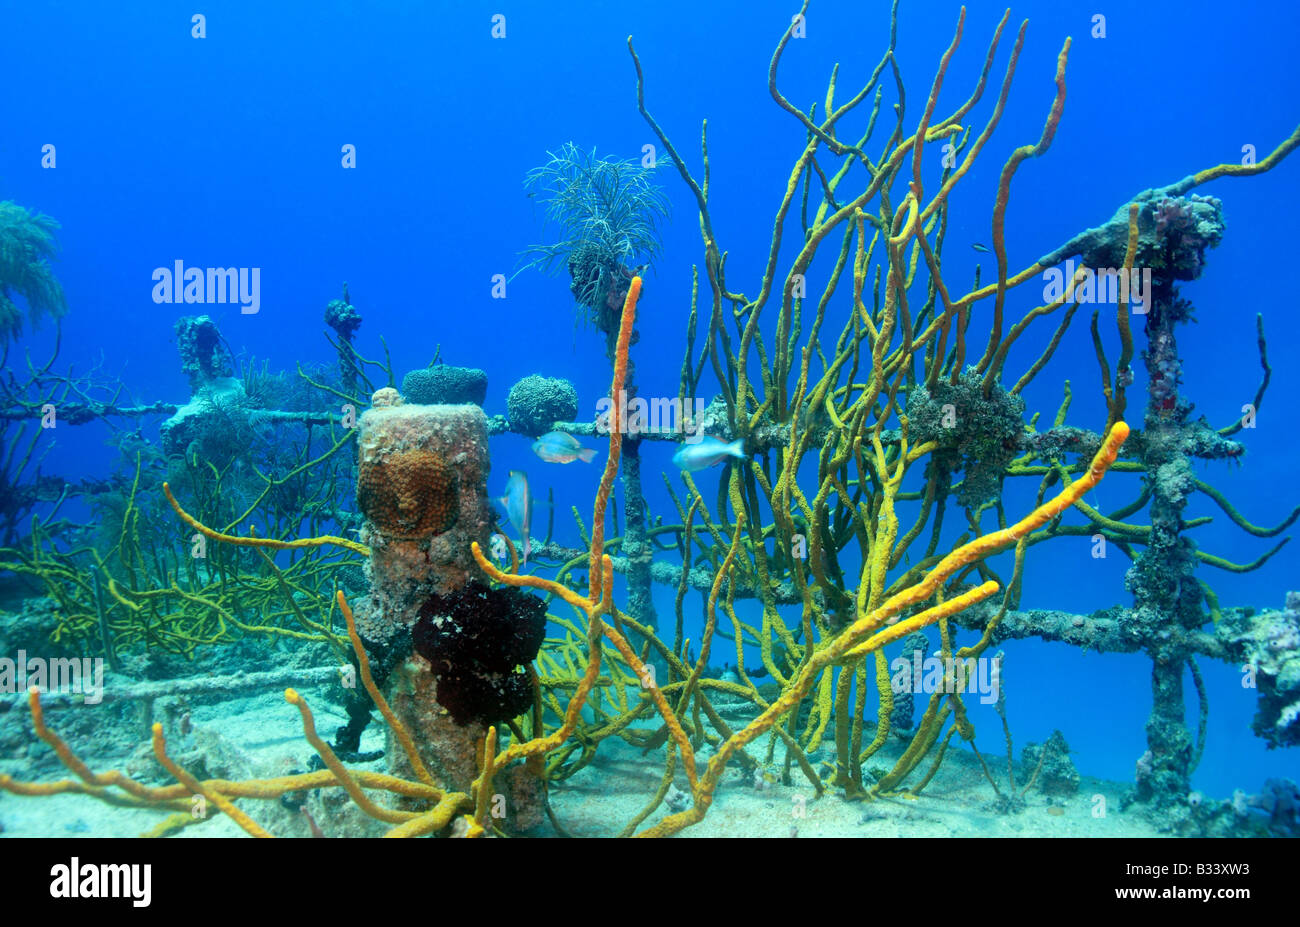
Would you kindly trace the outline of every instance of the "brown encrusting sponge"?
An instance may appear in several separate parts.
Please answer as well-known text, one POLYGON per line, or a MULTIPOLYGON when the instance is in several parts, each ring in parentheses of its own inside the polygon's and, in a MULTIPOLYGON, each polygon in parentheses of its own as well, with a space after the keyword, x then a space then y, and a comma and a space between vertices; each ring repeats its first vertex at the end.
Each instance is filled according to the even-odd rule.
POLYGON ((357 493, 358 505, 367 518, 392 538, 412 539, 445 533, 455 525, 459 507, 458 478, 455 470, 437 452, 418 448, 386 455, 370 461, 363 460, 358 476, 357 493))
POLYGON ((431 595, 421 607, 418 620, 412 630, 413 650, 429 661, 437 683, 437 700, 460 726, 475 722, 495 724, 525 713, 533 699, 527 676, 517 669, 535 659, 545 635, 545 603, 539 598, 516 588, 492 588, 474 582, 457 596, 431 595))

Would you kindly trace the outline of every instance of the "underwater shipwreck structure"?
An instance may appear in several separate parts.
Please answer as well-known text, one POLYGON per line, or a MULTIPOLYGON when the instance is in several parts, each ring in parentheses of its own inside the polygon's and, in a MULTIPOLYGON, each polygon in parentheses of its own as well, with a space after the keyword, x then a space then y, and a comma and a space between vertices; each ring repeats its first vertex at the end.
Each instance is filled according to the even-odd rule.
MULTIPOLYGON (((1065 109, 1068 39, 1061 51, 1040 137, 1012 150, 1001 171, 991 218, 995 280, 955 281, 942 272, 951 193, 989 145, 1012 87, 1026 24, 1014 35, 1000 82, 993 70, 1011 15, 998 22, 968 96, 954 108, 940 106, 950 61, 965 29, 964 11, 921 106, 905 106, 892 37, 867 83, 844 99, 833 71, 823 104, 801 109, 778 89, 788 31, 772 56, 769 92, 806 141, 780 194, 762 278, 738 284, 711 221, 707 125, 697 172, 650 113, 651 87, 629 38, 638 108, 697 204, 704 248, 691 300, 678 400, 710 400, 692 430, 743 444, 749 459, 729 462, 715 487, 687 471, 669 485, 671 516, 647 513, 638 458, 642 441, 682 441, 682 434, 635 433, 618 401, 603 422, 576 422, 577 399, 541 377, 511 397, 509 416, 484 414, 481 372, 434 364, 403 379, 353 347, 362 320, 346 292, 326 312, 340 366, 271 382, 266 370, 237 371, 210 319, 177 323, 195 396, 187 406, 137 405, 34 365, 4 386, 5 497, 28 501, 8 518, 0 565, 48 595, 55 642, 110 659, 123 680, 105 699, 144 704, 151 744, 137 771, 93 771, 59 728, 85 735, 87 709, 30 693, 30 725, 72 776, 58 779, 0 776, 0 789, 23 796, 77 793, 167 813, 153 833, 194 826, 216 810, 250 833, 528 834, 548 826, 547 788, 587 767, 615 739, 662 757, 663 775, 634 818, 610 826, 624 835, 669 836, 703 819, 726 777, 772 770, 785 781, 866 801, 931 788, 955 738, 974 746, 975 731, 960 690, 902 697, 891 687, 890 657, 922 650, 929 627, 947 664, 986 657, 1003 640, 1028 637, 1150 657, 1153 706, 1130 808, 1181 834, 1277 833, 1294 826, 1295 796, 1275 782, 1269 821, 1243 814, 1244 801, 1193 800, 1190 777, 1204 750, 1206 702, 1197 662, 1214 659, 1247 668, 1258 687, 1257 735, 1283 748, 1300 740, 1300 598, 1263 612, 1219 604, 1210 574, 1259 568, 1284 541, 1242 564, 1197 548, 1184 507, 1204 493, 1247 534, 1270 540, 1292 523, 1256 526, 1192 469, 1194 460, 1239 458, 1244 421, 1216 427, 1192 414, 1176 341, 1192 310, 1177 285, 1198 276, 1225 230, 1219 201, 1192 192, 1210 181, 1271 171, 1300 144, 1300 129, 1257 163, 1220 165, 1137 195, 1110 218, 1020 269, 1009 266, 1003 229, 1019 166, 1048 152, 1065 109), (181 656, 269 636, 319 647, 343 667, 290 665, 239 678, 239 686, 335 683, 349 720, 327 744, 304 697, 287 689, 320 767, 271 777, 231 775, 209 755, 177 697, 230 685, 230 679, 167 679, 152 653, 181 656), (491 433, 608 435, 608 454, 581 550, 536 538, 528 573, 514 543, 498 543, 486 491, 491 433), (102 499, 92 537, 31 511, 50 493, 32 490, 23 429, 52 401, 65 422, 167 415, 162 452, 122 434, 125 470, 104 485, 73 488, 102 499), (1115 607, 1092 615, 1019 609, 1021 580, 1041 545, 1071 535, 1110 545, 1133 561, 1115 607), (1088 309, 1106 420, 1070 423, 1070 384, 1058 409, 1029 414, 1021 394, 1083 323, 1088 309), (1106 513, 1084 497, 1103 478, 1124 482, 1132 498, 1106 513), (274 461, 241 466, 241 452, 269 429, 281 433, 274 461), (383 757, 360 753, 360 735, 377 713, 388 728, 383 757), (1016 350, 1030 326, 1052 329, 1043 353, 1023 360, 1016 350), (1187 729, 1184 672, 1190 668, 1200 703, 1200 732, 1187 729), (686 640, 686 601, 697 593, 705 604, 702 637, 686 640), (1012 481, 1036 485, 1032 507, 1012 511, 1003 492, 1012 481), (1039 304, 1043 274, 1070 260, 1058 297, 1039 304), (674 616, 653 613, 653 583, 676 589, 674 616), (907 743, 887 769, 868 763, 899 732, 907 743), (1145 270, 1151 283, 1138 307, 1127 284, 1145 270), (982 125, 967 120, 986 93, 997 100, 982 125), (927 159, 943 159, 939 183, 922 183, 927 159), (735 603, 755 602, 759 621, 743 621, 735 603), (1000 572, 987 559, 1003 550, 1014 556, 1000 572)), ((644 286, 630 255, 614 249, 608 267, 579 252, 567 264, 608 342, 612 397, 634 396, 635 321, 644 286)), ((1261 381, 1252 409, 1263 402, 1270 373, 1259 321, 1261 381)), ((1048 762, 1052 742, 1038 747, 1035 779, 1048 762)))

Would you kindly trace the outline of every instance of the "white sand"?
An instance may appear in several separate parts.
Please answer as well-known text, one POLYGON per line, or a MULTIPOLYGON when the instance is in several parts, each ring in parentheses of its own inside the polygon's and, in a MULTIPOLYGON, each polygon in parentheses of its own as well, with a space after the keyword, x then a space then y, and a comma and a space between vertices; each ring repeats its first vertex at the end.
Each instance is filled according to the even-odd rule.
MULTIPOLYGON (((993 806, 994 792, 971 751, 953 745, 940 772, 919 797, 848 801, 830 789, 820 799, 795 766, 788 786, 780 781, 782 752, 757 789, 752 776, 730 769, 706 817, 682 835, 701 837, 769 837, 1044 836, 1083 837, 1157 836, 1155 829, 1139 815, 1119 812, 1120 798, 1127 785, 1084 778, 1076 795, 1051 800, 1035 787, 1025 797, 1023 811, 1001 814, 993 806), (1096 796, 1104 797, 1104 814, 1093 813, 1102 806, 1096 796)), ((551 788, 551 805, 559 823, 574 836, 614 836, 646 805, 662 779, 664 750, 661 746, 647 754, 619 740, 602 743, 595 763, 551 788)), ((247 756, 259 775, 277 775, 293 769, 306 770, 313 752, 302 736, 297 712, 277 692, 194 708, 194 726, 217 731, 247 756)), ((110 806, 81 794, 29 799, 0 792, 0 819, 6 836, 137 836, 157 824, 167 812, 110 806)), ((342 803, 340 791, 331 790, 329 805, 312 804, 319 824, 326 837, 363 832, 356 807, 342 803)), ((306 824, 274 802, 245 801, 240 804, 256 820, 272 828, 289 820, 292 831, 306 836, 306 824)), ((177 836, 196 837, 237 836, 243 832, 230 820, 219 814, 199 825, 183 829, 177 836)), ((343 719, 318 693, 304 692, 327 739, 343 719)), ((867 767, 891 767, 904 743, 895 739, 867 762, 867 767)), ((124 765, 125 755, 83 757, 96 772, 124 765)), ((382 749, 383 730, 376 724, 368 729, 362 747, 366 750, 382 749)), ((1005 757, 985 757, 1005 793, 1005 757)), ((0 770, 22 778, 27 764, 9 759, 0 763, 0 770)), ((662 804, 638 829, 650 827, 669 812, 662 804)), ((761 740, 750 747, 750 755, 761 760, 767 743, 761 740)), ((679 767, 675 784, 684 791, 688 785, 679 767)), ((554 836, 553 828, 545 823, 537 836, 554 836)), ((50 712, 50 723, 58 730, 58 712, 50 712)), ((825 760, 830 752, 824 748, 814 759, 825 760)))

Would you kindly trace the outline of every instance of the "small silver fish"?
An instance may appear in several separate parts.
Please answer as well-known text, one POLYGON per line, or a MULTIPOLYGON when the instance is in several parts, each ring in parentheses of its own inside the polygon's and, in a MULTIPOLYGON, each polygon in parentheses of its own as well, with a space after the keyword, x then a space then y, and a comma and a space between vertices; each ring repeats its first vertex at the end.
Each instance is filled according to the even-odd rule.
POLYGON ((972 243, 972 248, 978 252, 987 253, 992 253, 989 248, 980 243, 972 243))
POLYGON ((527 478, 523 472, 511 470, 509 474, 505 494, 497 500, 504 508, 511 524, 521 535, 523 546, 523 558, 521 566, 526 566, 530 550, 530 527, 533 503, 527 478))
POLYGON ((566 464, 578 460, 590 463, 597 453, 595 449, 583 447, 573 436, 566 433, 553 431, 539 437, 532 445, 533 452, 545 462, 566 464))
POLYGON ((730 457, 742 460, 748 459, 743 450, 743 439, 738 439, 728 444, 710 436, 706 436, 696 444, 684 444, 674 455, 671 462, 680 469, 692 472, 702 470, 715 465, 730 457))

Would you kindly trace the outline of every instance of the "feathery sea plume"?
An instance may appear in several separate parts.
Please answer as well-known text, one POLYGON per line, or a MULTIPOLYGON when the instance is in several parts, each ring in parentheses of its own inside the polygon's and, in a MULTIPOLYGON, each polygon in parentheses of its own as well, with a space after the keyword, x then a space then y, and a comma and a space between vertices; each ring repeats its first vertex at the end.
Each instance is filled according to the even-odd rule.
POLYGON ((668 201, 662 190, 650 180, 654 171, 633 160, 598 159, 594 149, 589 154, 570 142, 562 146, 558 153, 549 152, 549 162, 528 172, 524 186, 545 206, 546 221, 558 225, 558 241, 531 246, 524 251, 522 269, 534 267, 550 272, 562 258, 572 278, 571 289, 578 304, 587 308, 596 323, 605 310, 620 308, 631 279, 661 251, 658 224, 669 215, 668 201))
POLYGON ((20 296, 26 304, 28 321, 33 328, 46 316, 61 318, 68 310, 62 287, 52 271, 49 260, 57 254, 58 247, 55 235, 60 225, 51 217, 32 212, 10 201, 2 201, 0 205, 0 347, 17 338, 23 330, 23 314, 13 297, 20 296))

